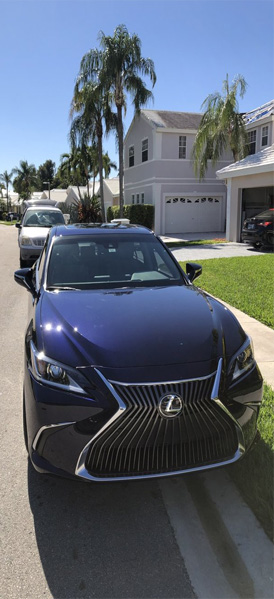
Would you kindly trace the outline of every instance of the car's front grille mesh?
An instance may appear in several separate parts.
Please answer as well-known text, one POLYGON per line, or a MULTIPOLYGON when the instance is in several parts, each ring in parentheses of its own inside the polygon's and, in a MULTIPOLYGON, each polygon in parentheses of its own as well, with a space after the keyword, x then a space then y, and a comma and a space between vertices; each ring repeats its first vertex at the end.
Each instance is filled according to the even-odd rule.
POLYGON ((90 474, 96 477, 114 477, 141 476, 179 471, 227 460, 233 457, 238 447, 237 435, 233 421, 219 405, 210 399, 215 377, 215 374, 207 378, 193 381, 148 385, 122 385, 114 382, 113 387, 124 403, 126 408, 114 422, 91 442, 90 449, 87 457, 86 466, 90 474), (179 394, 183 399, 183 412, 175 418, 164 418, 159 411, 159 404, 162 397, 169 394, 179 394))
POLYGON ((33 238, 33 244, 37 246, 42 247, 44 246, 45 239, 43 238, 44 239, 38 238, 33 238))

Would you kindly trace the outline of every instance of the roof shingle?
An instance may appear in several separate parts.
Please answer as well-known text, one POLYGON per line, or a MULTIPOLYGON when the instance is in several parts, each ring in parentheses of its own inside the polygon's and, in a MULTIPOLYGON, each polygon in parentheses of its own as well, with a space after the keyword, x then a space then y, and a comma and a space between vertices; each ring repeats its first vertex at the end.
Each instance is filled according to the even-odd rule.
POLYGON ((141 109, 141 114, 147 119, 156 127, 164 128, 181 129, 192 129, 197 130, 199 126, 202 117, 202 113, 175 112, 171 111, 151 110, 141 109))

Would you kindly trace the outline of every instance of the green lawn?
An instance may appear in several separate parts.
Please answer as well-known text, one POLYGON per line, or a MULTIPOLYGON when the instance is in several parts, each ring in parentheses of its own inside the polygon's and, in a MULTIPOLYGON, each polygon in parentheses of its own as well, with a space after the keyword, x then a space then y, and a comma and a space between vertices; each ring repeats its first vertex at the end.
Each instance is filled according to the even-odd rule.
POLYGON ((16 221, 17 222, 16 220, 10 221, 6 221, 0 220, 0 224, 2 224, 8 226, 15 225, 16 221))
MULTIPOLYGON (((213 295, 237 308, 268 326, 274 329, 274 302, 273 298, 274 288, 274 254, 265 254, 260 256, 248 257, 222 258, 199 261, 203 268, 203 273, 195 283, 213 295)), ((185 271, 185 263, 180 262, 181 265, 185 271)))
POLYGON ((176 248, 189 246, 198 245, 205 245, 220 244, 228 243, 228 242, 225 238, 221 239, 217 238, 218 239, 205 239, 197 240, 179 241, 173 242, 169 241, 165 242, 165 245, 170 248, 176 248))
MULTIPOLYGON (((248 257, 222 258, 200 261, 204 271, 196 284, 213 295, 246 313, 274 329, 274 254, 266 254, 260 256, 248 257)), ((270 386, 264 385, 263 401, 258 422, 258 429, 261 436, 260 440, 243 459, 228 468, 231 476, 270 538, 273 536, 273 480, 274 446, 274 392, 270 386)), ((180 264, 185 271, 185 262, 180 264)))
POLYGON ((274 498, 273 477, 274 455, 274 391, 268 385, 264 385, 264 390, 263 401, 258 422, 258 428, 261 438, 257 444, 251 449, 243 459, 228 467, 230 475, 238 487, 243 497, 252 510, 270 538, 273 539, 273 512, 274 498))

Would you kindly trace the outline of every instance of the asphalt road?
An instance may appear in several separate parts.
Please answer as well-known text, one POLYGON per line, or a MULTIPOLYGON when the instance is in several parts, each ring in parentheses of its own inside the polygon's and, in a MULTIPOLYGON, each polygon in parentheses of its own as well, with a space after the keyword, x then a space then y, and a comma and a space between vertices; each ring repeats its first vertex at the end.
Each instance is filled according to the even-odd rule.
POLYGON ((28 293, 13 282, 13 271, 19 267, 16 228, 0 226, 0 288, 1 306, 0 315, 1 337, 0 351, 1 377, 1 427, 0 444, 1 462, 1 547, 0 568, 1 579, 0 596, 4 599, 65 599, 96 598, 101 599, 174 598, 226 599, 230 598, 265 599, 272 597, 273 587, 271 560, 272 545, 239 495, 225 469, 213 470, 203 474, 134 483, 90 484, 64 480, 36 473, 29 464, 23 441, 22 420, 23 339, 26 320, 28 293))

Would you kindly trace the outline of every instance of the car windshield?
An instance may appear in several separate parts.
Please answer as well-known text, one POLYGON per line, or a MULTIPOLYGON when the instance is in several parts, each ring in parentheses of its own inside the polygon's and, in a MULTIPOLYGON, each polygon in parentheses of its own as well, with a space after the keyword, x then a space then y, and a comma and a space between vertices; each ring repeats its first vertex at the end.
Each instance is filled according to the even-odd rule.
POLYGON ((181 284, 185 283, 183 275, 163 245, 153 235, 124 234, 119 236, 115 235, 99 235, 75 236, 71 237, 65 236, 56 239, 52 247, 48 267, 46 289, 66 288, 83 289, 100 288, 153 286, 181 284))
POLYGON ((24 218, 23 225, 25 227, 51 227, 60 224, 64 224, 64 218, 62 213, 58 211, 44 210, 34 209, 32 210, 28 210, 24 218))

